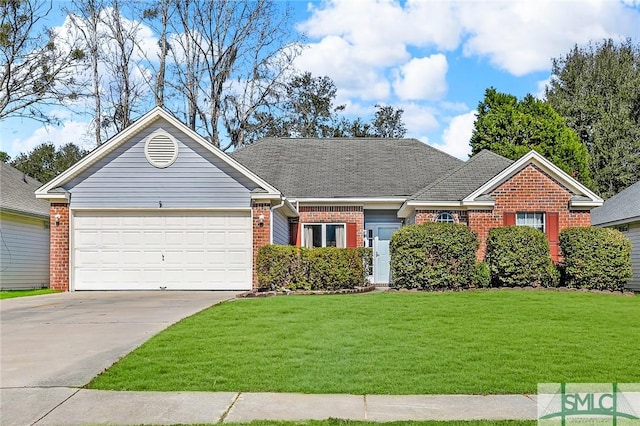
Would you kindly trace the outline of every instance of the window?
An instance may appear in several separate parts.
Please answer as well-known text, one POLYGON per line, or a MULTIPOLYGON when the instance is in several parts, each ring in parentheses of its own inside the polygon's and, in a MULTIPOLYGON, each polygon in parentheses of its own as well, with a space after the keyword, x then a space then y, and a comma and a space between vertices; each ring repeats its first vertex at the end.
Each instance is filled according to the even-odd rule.
POLYGON ((346 247, 346 239, 345 224, 303 224, 303 246, 308 248, 317 247, 335 247, 342 248, 346 247))
POLYGON ((441 223, 455 223, 454 218, 452 214, 447 212, 443 212, 438 215, 436 219, 436 222, 441 223))
POLYGON ((529 226, 544 232, 545 231, 544 226, 544 213, 525 213, 516 213, 516 226, 529 226))

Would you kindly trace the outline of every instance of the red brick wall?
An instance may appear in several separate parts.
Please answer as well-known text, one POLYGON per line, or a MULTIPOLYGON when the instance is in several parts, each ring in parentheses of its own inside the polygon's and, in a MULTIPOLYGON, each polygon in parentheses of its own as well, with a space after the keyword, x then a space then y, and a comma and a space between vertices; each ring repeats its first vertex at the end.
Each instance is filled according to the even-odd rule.
POLYGON ((252 281, 253 289, 257 289, 258 283, 256 271, 256 267, 257 255, 259 248, 270 243, 270 219, 271 221, 270 212, 271 214, 270 207, 271 207, 269 203, 255 203, 252 205, 253 229, 253 272, 252 270, 253 277, 252 281), (263 223, 260 223, 260 216, 263 215, 264 219, 263 223))
MULTIPOLYGON (((364 244, 363 234, 364 230, 364 212, 362 206, 299 206, 299 227, 303 223, 356 223, 357 245, 361 248, 364 244)), ((298 231, 299 240, 296 244, 300 245, 300 240, 302 233, 298 231)))
POLYGON ((50 288, 56 290, 69 291, 69 208, 67 203, 51 203, 50 212, 50 288), (59 223, 57 225, 55 215, 60 215, 59 223))
POLYGON ((533 165, 528 165, 509 180, 494 190, 491 194, 495 200, 494 210, 468 210, 468 225, 478 234, 481 245, 478 254, 478 259, 483 259, 486 247, 486 240, 489 230, 495 227, 503 226, 503 213, 508 212, 557 212, 559 216, 559 231, 569 227, 590 226, 590 211, 569 210, 570 192, 549 176, 533 165))

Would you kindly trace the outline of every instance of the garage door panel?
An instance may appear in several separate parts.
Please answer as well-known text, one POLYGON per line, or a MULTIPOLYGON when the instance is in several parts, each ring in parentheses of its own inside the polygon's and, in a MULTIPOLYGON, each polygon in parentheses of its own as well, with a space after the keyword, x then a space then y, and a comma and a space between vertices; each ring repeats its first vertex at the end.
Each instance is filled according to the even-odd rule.
POLYGON ((73 224, 74 264, 74 288, 80 290, 159 289, 241 290, 251 288, 252 239, 251 232, 251 220, 249 212, 188 213, 154 212, 75 212, 73 224))
POLYGON ((158 230, 156 231, 147 231, 143 233, 143 244, 146 246, 164 246, 164 240, 163 231, 158 230))

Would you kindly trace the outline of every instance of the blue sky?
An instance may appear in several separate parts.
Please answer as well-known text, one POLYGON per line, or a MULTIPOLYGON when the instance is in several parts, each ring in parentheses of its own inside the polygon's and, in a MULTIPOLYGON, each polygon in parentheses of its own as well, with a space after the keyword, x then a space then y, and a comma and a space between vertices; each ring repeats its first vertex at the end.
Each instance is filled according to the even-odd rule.
MULTIPOLYGON (((528 93, 540 95, 550 75, 551 59, 567 53, 574 46, 605 38, 640 40, 640 0, 504 0, 483 2, 470 0, 448 1, 407 0, 402 2, 387 0, 335 0, 318 2, 296 1, 291 3, 295 12, 291 35, 304 35, 306 46, 296 63, 298 70, 331 77, 338 88, 337 104, 346 104, 347 115, 369 119, 378 103, 403 108, 409 137, 414 137, 461 158, 466 158, 469 152, 468 142, 473 126, 474 112, 486 88, 491 87, 521 97, 528 93)), ((75 113, 63 112, 64 125, 47 128, 26 119, 0 122, 2 149, 13 156, 31 149, 40 143, 50 141, 59 146, 71 141, 92 149, 88 128, 90 117, 81 110, 75 113)), ((50 25, 61 25, 65 15, 58 13, 51 15, 50 25)))

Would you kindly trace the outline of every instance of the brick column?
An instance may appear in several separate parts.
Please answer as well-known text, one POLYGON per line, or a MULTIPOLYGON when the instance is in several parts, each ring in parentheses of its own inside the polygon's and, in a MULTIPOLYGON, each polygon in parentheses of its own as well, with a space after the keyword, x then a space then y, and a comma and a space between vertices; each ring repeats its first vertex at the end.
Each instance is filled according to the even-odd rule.
POLYGON ((54 290, 69 291, 69 207, 67 203, 51 203, 50 212, 50 288, 54 290), (59 215, 58 223, 56 223, 56 215, 59 215))
POLYGON ((256 290, 258 286, 258 281, 256 271, 257 256, 259 248, 270 243, 270 219, 271 221, 270 212, 271 203, 256 203, 252 204, 253 224, 253 272, 252 270, 253 278, 252 285, 254 290, 256 290), (261 223, 260 219, 261 215, 265 218, 261 223))

